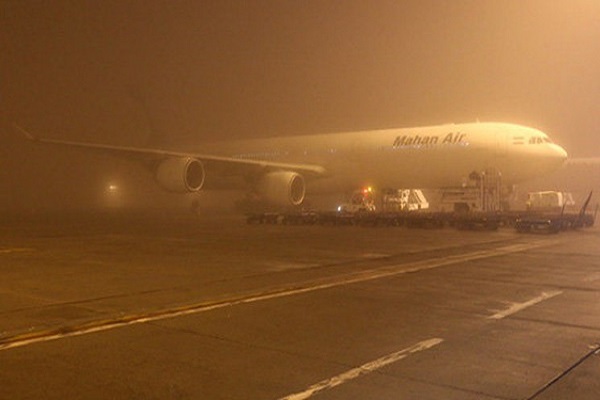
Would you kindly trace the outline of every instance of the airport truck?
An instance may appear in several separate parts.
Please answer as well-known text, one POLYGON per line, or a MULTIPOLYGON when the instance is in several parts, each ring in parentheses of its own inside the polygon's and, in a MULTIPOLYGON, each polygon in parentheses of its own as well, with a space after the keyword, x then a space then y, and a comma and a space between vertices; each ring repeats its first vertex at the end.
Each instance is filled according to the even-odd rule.
POLYGON ((539 191, 537 192, 529 192, 526 203, 527 210, 538 211, 557 211, 566 206, 571 206, 576 205, 570 192, 548 191, 539 191))
POLYGON ((470 174, 469 178, 461 187, 447 187, 441 189, 441 201, 442 205, 451 205, 454 212, 461 213, 467 213, 471 211, 484 212, 497 212, 503 210, 507 210, 507 203, 504 199, 504 193, 502 187, 502 174, 498 171, 493 169, 489 169, 478 173, 474 172, 470 174))
POLYGON ((371 186, 363 189, 357 190, 353 192, 350 198, 350 201, 342 204, 337 207, 337 211, 341 213, 351 213, 349 214, 359 213, 374 212, 377 208, 375 204, 375 193, 371 186))
POLYGON ((383 211, 390 212, 416 211, 429 209, 429 202, 421 189, 388 189, 383 191, 382 204, 383 211))
POLYGON ((341 204, 337 208, 337 212, 350 213, 365 213, 378 211, 385 212, 400 212, 424 210, 429 209, 429 203, 421 189, 385 189, 381 190, 381 195, 371 187, 357 190, 352 194, 349 202, 341 204))

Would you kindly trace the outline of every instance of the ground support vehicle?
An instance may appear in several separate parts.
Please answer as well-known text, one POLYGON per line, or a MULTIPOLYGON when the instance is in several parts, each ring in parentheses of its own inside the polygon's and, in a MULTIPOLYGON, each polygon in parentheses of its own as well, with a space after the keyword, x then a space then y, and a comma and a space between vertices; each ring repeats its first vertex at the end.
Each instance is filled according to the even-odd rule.
POLYGON ((584 228, 588 228, 594 225, 595 217, 597 213, 598 207, 596 207, 596 211, 592 214, 588 213, 580 214, 571 213, 567 214, 543 214, 531 213, 527 214, 515 220, 515 227, 518 232, 523 233, 557 233, 566 230, 584 228))
POLYGON ((359 213, 337 212, 301 211, 303 212, 275 213, 255 213, 247 215, 247 223, 252 224, 271 224, 298 225, 322 225, 345 226, 398 227, 434 229, 449 226, 453 226, 460 229, 496 229, 500 224, 500 217, 493 213, 472 213, 468 214, 448 212, 369 212, 359 213))
POLYGON ((247 214, 247 220, 246 218, 248 224, 278 224, 280 221, 282 216, 280 213, 272 212, 265 212, 263 213, 255 213, 247 214))
POLYGON ((517 219, 515 223, 515 227, 519 233, 557 233, 563 230, 584 228, 593 226, 598 210, 598 204, 593 214, 587 213, 586 211, 592 196, 591 191, 578 214, 564 212, 566 204, 563 204, 561 212, 552 214, 536 213, 531 213, 522 217, 517 219))
POLYGON ((598 208, 595 213, 542 213, 527 211, 465 212, 435 212, 431 211, 411 212, 368 212, 356 213, 329 211, 302 211, 278 213, 256 213, 247 215, 247 223, 252 224, 314 225, 381 227, 399 227, 429 229, 438 229, 446 227, 451 227, 462 230, 471 230, 492 231, 504 227, 513 227, 520 233, 554 233, 571 229, 585 228, 593 226, 598 208))
POLYGON ((312 211, 301 211, 297 212, 294 212, 282 214, 281 219, 281 223, 285 225, 313 225, 319 222, 319 213, 312 211))
POLYGON ((460 230, 496 230, 501 226, 503 219, 503 215, 498 212, 473 212, 469 213, 464 213, 454 214, 451 225, 460 230))
POLYGON ((548 191, 540 191, 538 192, 528 192, 526 204, 527 210, 545 212, 561 212, 562 208, 566 206, 571 206, 576 205, 570 192, 548 191))

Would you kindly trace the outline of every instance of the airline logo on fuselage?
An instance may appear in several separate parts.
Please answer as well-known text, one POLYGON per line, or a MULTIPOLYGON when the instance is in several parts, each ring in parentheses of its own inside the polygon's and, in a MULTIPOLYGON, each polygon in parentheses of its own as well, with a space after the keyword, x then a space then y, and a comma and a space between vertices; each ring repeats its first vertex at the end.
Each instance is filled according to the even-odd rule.
POLYGON ((459 132, 451 132, 445 135, 409 135, 397 136, 394 141, 392 146, 393 148, 413 146, 417 147, 420 146, 428 146, 442 144, 440 145, 455 144, 466 144, 466 134, 459 132))

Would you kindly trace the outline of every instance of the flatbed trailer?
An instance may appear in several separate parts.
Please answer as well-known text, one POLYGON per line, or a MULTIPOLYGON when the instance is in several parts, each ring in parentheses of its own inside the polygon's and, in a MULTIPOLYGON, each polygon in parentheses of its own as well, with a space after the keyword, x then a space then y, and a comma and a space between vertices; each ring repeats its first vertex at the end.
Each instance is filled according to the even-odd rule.
POLYGON ((595 219, 595 214, 578 214, 570 213, 568 214, 535 214, 527 215, 515 221, 515 227, 518 232, 523 233, 557 233, 561 231, 583 228, 588 228, 594 225, 595 219))
POLYGON ((587 213, 587 209, 589 205, 593 193, 590 192, 582 207, 578 213, 565 213, 565 204, 563 204, 562 209, 559 213, 536 213, 534 212, 519 218, 515 222, 515 227, 518 232, 523 233, 557 233, 561 231, 572 229, 587 228, 593 226, 595 221, 599 206, 597 204, 594 213, 587 213))
POLYGON ((332 211, 317 211, 311 210, 276 213, 272 212, 247 214, 247 224, 314 225, 384 227, 399 227, 429 229, 438 229, 446 227, 451 227, 461 230, 473 230, 492 231, 504 227, 515 228, 518 232, 527 233, 547 232, 552 233, 572 229, 591 227, 594 223, 596 213, 569 213, 545 214, 523 211, 471 212, 449 212, 419 211, 397 212, 362 212, 352 213, 332 211))

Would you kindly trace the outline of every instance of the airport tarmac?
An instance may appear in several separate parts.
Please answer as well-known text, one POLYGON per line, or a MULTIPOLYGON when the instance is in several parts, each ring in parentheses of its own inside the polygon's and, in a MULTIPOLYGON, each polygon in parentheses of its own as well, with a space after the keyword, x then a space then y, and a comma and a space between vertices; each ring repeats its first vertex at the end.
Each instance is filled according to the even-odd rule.
POLYGON ((0 225, 0 399, 537 399, 597 399, 600 388, 600 233, 596 228, 550 235, 523 235, 506 228, 491 232, 426 229, 316 226, 247 225, 241 217, 205 217, 197 219, 162 214, 129 216, 116 214, 61 217, 40 214, 35 218, 7 218, 0 225))

